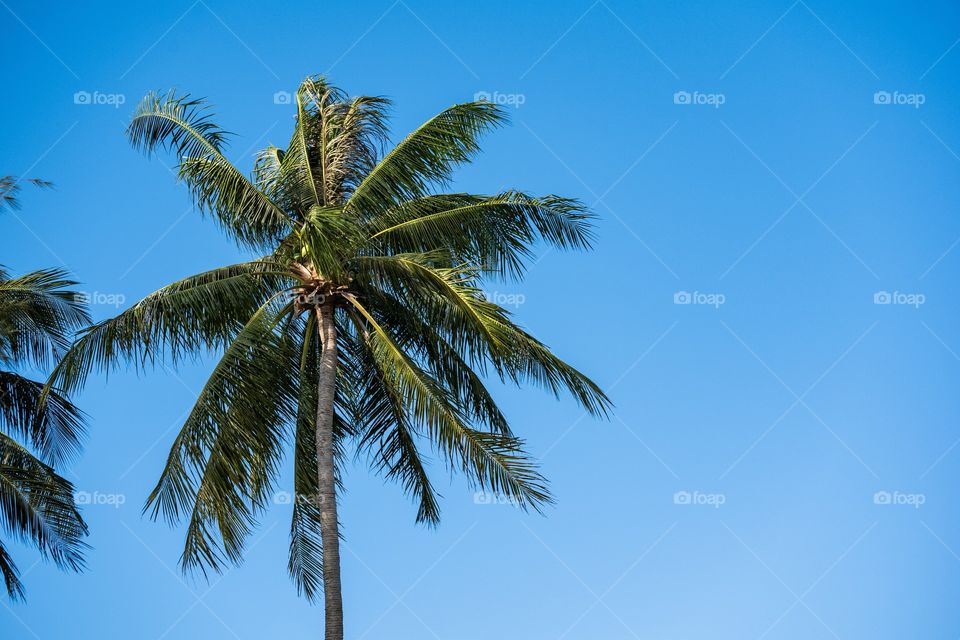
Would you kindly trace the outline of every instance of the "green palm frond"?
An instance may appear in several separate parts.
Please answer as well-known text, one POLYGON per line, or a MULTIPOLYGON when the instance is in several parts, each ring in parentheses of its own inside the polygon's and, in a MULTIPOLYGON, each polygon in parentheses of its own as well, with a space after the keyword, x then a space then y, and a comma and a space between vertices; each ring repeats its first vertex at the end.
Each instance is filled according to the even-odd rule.
POLYGON ((49 466, 39 460, 6 434, 0 433, 0 520, 3 530, 22 541, 34 544, 45 557, 49 557, 60 567, 78 571, 84 567, 83 553, 88 547, 82 540, 87 534, 87 527, 74 503, 74 490, 72 484, 60 476, 49 466))
POLYGON ((298 370, 301 382, 299 389, 294 439, 294 485, 288 561, 288 571, 298 591, 312 601, 322 592, 323 568, 320 509, 314 498, 318 495, 315 427, 317 398, 317 386, 319 382, 318 350, 312 335, 316 331, 313 313, 305 323, 298 370))
POLYGON ((479 149, 479 139, 482 134, 507 122, 506 114, 500 107, 488 102, 473 102, 455 105, 428 120, 398 144, 377 164, 354 190, 348 204, 360 219, 369 219, 406 200, 426 196, 431 188, 448 184, 454 169, 469 160, 479 149))
POLYGON ((175 362, 185 357, 193 357, 228 344, 256 310, 279 289, 287 287, 293 280, 280 272, 275 264, 266 259, 219 268, 180 280, 149 295, 118 316, 95 324, 83 331, 52 373, 51 384, 68 392, 82 385, 91 371, 110 371, 126 361, 141 367, 157 362, 166 354, 175 362))
POLYGON ((232 341, 206 383, 173 446, 158 484, 148 498, 145 508, 155 517, 161 514, 172 523, 177 523, 183 513, 190 516, 182 562, 184 568, 220 571, 226 561, 237 563, 241 560, 244 540, 255 522, 256 513, 268 504, 281 453, 285 427, 295 414, 297 391, 294 372, 288 365, 292 358, 293 347, 284 336, 282 324, 292 308, 292 303, 283 304, 270 300, 260 308, 232 341))
POLYGON ((307 77, 296 92, 297 115, 293 136, 283 158, 282 169, 291 191, 300 194, 297 209, 308 210, 312 207, 340 207, 346 200, 347 196, 373 168, 386 137, 386 113, 390 103, 386 99, 368 96, 349 98, 340 90, 330 85, 321 77, 307 77))
POLYGON ((342 207, 312 207, 308 212, 304 223, 296 233, 297 245, 302 249, 295 258, 306 263, 312 264, 316 271, 327 278, 339 280, 346 276, 347 261, 352 247, 360 243, 361 239, 360 229, 353 219, 343 213, 342 207))
POLYGON ((371 455, 374 468, 388 478, 398 480, 406 492, 412 496, 418 504, 416 521, 435 526, 440 520, 439 497, 433 487, 427 471, 426 463, 416 444, 420 436, 408 419, 406 406, 393 385, 389 383, 388 373, 380 368, 380 363, 364 348, 357 357, 365 364, 357 395, 358 404, 355 408, 354 419, 362 436, 358 443, 358 450, 371 455))
POLYGON ((348 297, 349 303, 362 315, 366 325, 358 328, 363 336, 371 357, 378 362, 380 370, 387 376, 384 381, 402 401, 409 418, 424 427, 432 440, 453 468, 459 468, 483 488, 508 496, 520 506, 538 509, 551 501, 543 478, 522 451, 522 442, 514 437, 498 433, 480 431, 472 428, 452 395, 434 378, 414 362, 396 343, 388 331, 353 297, 348 297))
POLYGON ((500 375, 518 384, 532 383, 548 390, 558 397, 564 392, 568 392, 590 414, 597 417, 608 417, 612 403, 605 393, 588 377, 553 354, 548 347, 518 326, 510 322, 508 343, 512 347, 504 356, 494 358, 494 363, 500 375))
POLYGON ((254 248, 269 246, 291 229, 292 222, 287 213, 231 164, 223 154, 227 133, 216 125, 209 107, 201 100, 178 95, 172 91, 164 95, 149 93, 138 106, 128 127, 127 134, 133 146, 151 155, 159 148, 165 148, 178 156, 178 176, 187 183, 199 209, 214 216, 227 232, 243 243, 254 248))
POLYGON ((491 395, 481 377, 486 371, 488 362, 483 358, 473 358, 468 361, 469 355, 465 355, 451 343, 447 336, 441 334, 433 323, 423 320, 416 314, 408 312, 407 307, 397 299, 382 292, 367 291, 364 296, 383 324, 392 328, 400 346, 443 384, 457 399, 457 403, 469 413, 474 424, 485 424, 490 430, 510 435, 511 430, 507 420, 491 395))
POLYGON ((11 365, 31 364, 38 367, 43 367, 68 349, 74 330, 89 323, 90 318, 81 295, 73 289, 78 283, 70 279, 65 270, 53 268, 34 271, 17 277, 0 279, 0 363, 11 365))
POLYGON ((72 459, 79 451, 84 428, 84 414, 63 395, 53 390, 44 394, 44 384, 30 380, 15 373, 0 370, 0 429, 9 434, 23 438, 46 460, 53 464, 72 459))
POLYGON ((20 574, 16 564, 1 542, 0 545, 0 573, 3 577, 5 587, 11 600, 17 601, 25 599, 25 592, 23 584, 20 579, 20 574))
POLYGON ((390 103, 388 99, 372 96, 360 96, 336 104, 324 136, 326 142, 323 154, 324 187, 326 201, 342 203, 374 168, 387 137, 386 119, 390 103))
POLYGON ((512 191, 492 196, 472 196, 467 194, 433 195, 406 201, 368 223, 371 250, 376 253, 389 254, 427 252, 443 246, 461 261, 482 267, 488 273, 502 273, 514 277, 522 274, 525 263, 533 256, 531 249, 541 239, 550 246, 565 249, 586 249, 591 247, 593 235, 590 225, 593 215, 578 201, 551 195, 539 198, 512 191))

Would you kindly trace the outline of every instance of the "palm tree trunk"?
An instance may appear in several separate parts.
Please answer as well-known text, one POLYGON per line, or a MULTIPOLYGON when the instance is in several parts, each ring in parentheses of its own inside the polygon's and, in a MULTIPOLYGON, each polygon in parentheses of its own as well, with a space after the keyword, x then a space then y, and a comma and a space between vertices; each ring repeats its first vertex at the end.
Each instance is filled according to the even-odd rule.
POLYGON ((326 302, 316 309, 322 351, 320 361, 316 431, 318 486, 323 556, 323 583, 325 606, 325 640, 343 640, 343 620, 339 542, 335 471, 333 430, 334 422, 334 405, 338 356, 336 340, 335 309, 332 303, 326 302))

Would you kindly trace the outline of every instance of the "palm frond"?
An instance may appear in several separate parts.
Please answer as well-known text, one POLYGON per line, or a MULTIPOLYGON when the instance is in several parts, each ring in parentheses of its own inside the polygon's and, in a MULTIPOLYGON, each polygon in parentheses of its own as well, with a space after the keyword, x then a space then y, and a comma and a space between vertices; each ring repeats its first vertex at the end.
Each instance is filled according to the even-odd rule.
POLYGON ((549 246, 564 249, 589 249, 593 240, 592 222, 593 216, 583 204, 575 200, 552 195, 536 197, 510 190, 493 196, 476 196, 465 194, 433 195, 406 201, 368 223, 370 242, 368 246, 374 253, 387 254, 426 252, 442 247, 450 251, 458 260, 475 265, 487 272, 512 277, 521 275, 527 262, 533 257, 532 247, 541 240, 549 246))
POLYGON ((20 579, 20 574, 16 564, 2 543, 0 543, 0 573, 3 577, 8 596, 14 601, 23 600, 25 597, 24 587, 20 579))
POLYGON ((53 560, 58 567, 79 571, 84 568, 84 551, 88 548, 83 539, 87 534, 87 527, 75 505, 73 485, 4 433, 0 433, 0 521, 4 530, 20 541, 36 546, 43 555, 53 560))
POLYGON ((506 122, 506 114, 500 107, 488 102, 472 102, 452 106, 427 121, 398 144, 372 169, 354 190, 348 203, 349 208, 361 219, 368 220, 403 201, 427 195, 431 188, 448 184, 454 169, 459 165, 468 161, 479 149, 479 138, 485 132, 506 122))
POLYGON ((266 259, 219 268, 189 277, 160 289, 114 318, 95 324, 82 332, 69 351, 55 368, 50 381, 51 386, 69 392, 82 385, 91 371, 99 370, 108 372, 128 361, 140 369, 168 355, 174 363, 182 358, 225 347, 245 323, 268 298, 292 282, 276 264, 266 259))
POLYGON ((19 196, 21 189, 21 184, 24 182, 40 188, 53 188, 53 183, 39 178, 29 178, 25 179, 10 175, 0 176, 0 211, 5 207, 17 211, 20 207, 19 196))
POLYGON ((44 384, 30 380, 13 372, 0 371, 0 428, 8 434, 22 437, 46 460, 54 465, 73 458, 79 451, 84 428, 84 414, 64 396, 54 390, 44 393, 44 384))
POLYGON ((485 373, 487 362, 486 358, 476 358, 468 361, 451 342, 456 336, 449 338, 441 333, 435 324, 424 320, 398 299, 382 291, 366 290, 363 295, 369 310, 385 325, 391 328, 399 345, 436 378, 457 398, 457 403, 468 412, 474 424, 483 424, 496 432, 511 435, 511 429, 506 419, 478 373, 485 373))
POLYGON ((483 488, 508 496, 523 508, 531 507, 537 510, 551 501, 545 481, 529 458, 523 454, 521 441, 514 437, 498 433, 479 431, 469 426, 463 411, 438 381, 414 363, 396 343, 388 331, 353 297, 348 297, 349 302, 363 318, 366 325, 357 329, 364 338, 370 355, 380 363, 380 370, 388 375, 386 382, 392 386, 396 395, 402 399, 410 420, 422 425, 452 468, 458 468, 483 488))
POLYGON ((226 562, 240 562, 245 538, 254 524, 257 513, 267 505, 285 439, 285 426, 293 419, 297 394, 294 375, 288 365, 292 358, 293 346, 284 337, 282 324, 292 308, 292 302, 281 305, 271 299, 254 314, 228 347, 201 392, 171 450, 159 482, 149 496, 145 507, 155 519, 160 513, 171 523, 177 522, 182 514, 189 513, 190 517, 181 565, 185 570, 194 569, 220 571, 226 562))
POLYGON ((353 418, 359 433, 358 452, 365 452, 371 456, 373 467, 387 478, 399 481, 405 492, 413 496, 418 504, 416 522, 436 526, 440 520, 439 497, 430 480, 422 453, 418 450, 416 429, 408 420, 404 401, 389 382, 388 374, 380 368, 380 363, 372 357, 367 349, 358 349, 357 359, 362 363, 362 380, 358 381, 357 400, 353 418))
POLYGON ((259 248, 269 246, 291 229, 292 221, 290 216, 224 157, 223 151, 228 134, 214 122, 212 113, 204 101, 170 92, 164 94, 150 93, 139 104, 127 129, 128 138, 133 146, 151 155, 159 148, 164 148, 178 156, 178 176, 187 183, 199 209, 214 216, 224 229, 238 241, 248 246, 259 248))
POLYGON ((72 289, 76 284, 63 269, 52 268, 34 271, 17 277, 0 277, 0 361, 11 365, 30 364, 43 368, 66 350, 75 331, 91 321, 82 295, 72 289))
POLYGON ((500 376, 516 383, 531 382, 547 389, 557 396, 567 390, 591 415, 606 416, 611 402, 598 386, 581 373, 557 357, 543 344, 513 322, 508 311, 486 299, 476 284, 476 273, 467 268, 439 268, 431 265, 431 254, 401 254, 401 255, 357 258, 354 263, 370 270, 365 282, 380 287, 400 299, 416 301, 411 307, 421 314, 421 319, 449 341, 453 348, 467 353, 474 362, 485 360, 492 364, 500 376))

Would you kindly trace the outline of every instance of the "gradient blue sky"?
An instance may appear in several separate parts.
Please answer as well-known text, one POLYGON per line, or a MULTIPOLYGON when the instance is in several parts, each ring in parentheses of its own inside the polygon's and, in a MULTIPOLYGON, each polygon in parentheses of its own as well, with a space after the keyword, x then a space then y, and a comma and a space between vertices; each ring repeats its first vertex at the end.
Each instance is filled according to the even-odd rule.
MULTIPOLYGON (((52 3, 0 0, 0 46, 5 66, 0 171, 52 179, 56 191, 25 191, 23 212, 0 216, 1 262, 16 271, 66 264, 94 295, 98 319, 174 279, 237 259, 239 253, 194 211, 163 157, 150 161, 130 150, 122 132, 135 103, 148 90, 175 87, 208 97, 234 138, 230 157, 250 168, 255 148, 287 142, 293 110, 273 99, 308 74, 324 72, 350 92, 388 95, 396 101, 394 131, 400 136, 440 109, 483 92, 508 103, 514 126, 491 135, 478 162, 458 174, 456 189, 489 192, 508 187, 580 197, 600 215, 596 251, 573 255, 545 251, 525 283, 492 288, 537 335, 607 388, 618 406, 609 424, 585 419, 574 405, 532 390, 501 389, 498 397, 550 477, 559 503, 543 517, 476 502, 465 483, 443 481, 445 520, 436 532, 414 526, 414 508, 395 485, 385 485, 359 465, 349 472, 342 507, 347 638, 569 638, 956 638, 960 633, 960 520, 958 516, 960 341, 958 317, 960 120, 960 7, 950 2, 535 2, 293 2, 52 3), (75 92, 89 92, 92 104, 75 104, 75 92), (879 292, 889 292, 891 304, 874 304, 879 292)), ((0 638, 316 638, 321 634, 322 611, 298 599, 285 571, 289 505, 278 505, 265 517, 243 565, 208 583, 176 573, 183 532, 139 515, 173 437, 211 365, 204 362, 177 370, 95 379, 78 399, 92 418, 87 450, 69 476, 96 503, 86 507, 93 546, 86 575, 61 574, 24 547, 15 550, 28 587, 28 603, 0 606, 0 638)))

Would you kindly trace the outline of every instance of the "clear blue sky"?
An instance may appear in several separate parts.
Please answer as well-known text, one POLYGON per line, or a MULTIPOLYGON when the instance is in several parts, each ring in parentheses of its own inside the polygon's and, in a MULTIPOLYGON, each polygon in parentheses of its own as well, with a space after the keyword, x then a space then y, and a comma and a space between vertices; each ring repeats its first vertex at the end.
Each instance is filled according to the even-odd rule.
MULTIPOLYGON (((559 503, 543 518, 502 505, 475 504, 472 491, 459 480, 444 486, 444 522, 436 532, 414 526, 414 508, 398 489, 355 467, 342 500, 347 634, 352 640, 387 638, 629 639, 634 638, 956 638, 960 633, 960 522, 958 517, 960 338, 958 297, 960 170, 960 7, 950 2, 561 2, 291 2, 45 3, 1 0, 0 43, 4 64, 0 170, 54 180, 56 191, 24 193, 24 211, 0 218, 1 261, 15 271, 65 264, 94 296, 98 319, 174 279, 237 259, 239 253, 196 213, 161 158, 150 161, 130 149, 122 133, 135 102, 148 90, 175 87, 208 97, 234 138, 230 157, 249 168, 256 148, 288 141, 293 110, 273 100, 308 74, 326 72, 349 92, 390 95, 396 102, 394 132, 400 137, 436 111, 484 91, 509 105, 514 125, 489 137, 483 156, 457 176, 456 189, 489 192, 508 187, 583 198, 600 215, 597 249, 587 254, 545 253, 524 284, 493 288, 536 334, 608 389, 618 408, 611 423, 597 423, 536 390, 500 389, 498 397, 550 477, 559 503)), ((141 517, 140 508, 211 362, 180 369, 94 380, 78 399, 92 418, 87 450, 69 477, 96 503, 86 507, 93 546, 86 575, 60 574, 27 549, 15 549, 28 587, 28 603, 0 607, 0 638, 317 638, 323 611, 298 599, 285 571, 289 505, 267 513, 242 566, 207 584, 175 573, 184 532, 141 517)))

